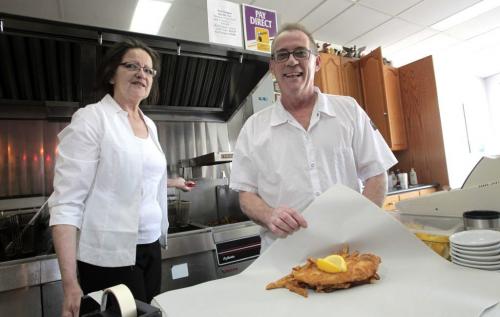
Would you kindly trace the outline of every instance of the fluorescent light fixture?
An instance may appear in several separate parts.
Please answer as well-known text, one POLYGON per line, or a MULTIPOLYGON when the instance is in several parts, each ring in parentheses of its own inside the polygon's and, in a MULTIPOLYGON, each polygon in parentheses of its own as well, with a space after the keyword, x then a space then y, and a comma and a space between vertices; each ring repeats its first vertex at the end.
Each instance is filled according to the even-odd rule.
POLYGON ((130 27, 130 31, 142 33, 153 34, 157 34, 164 19, 166 15, 172 4, 173 3, 155 0, 138 0, 131 23, 130 27))
POLYGON ((431 26, 433 28, 440 31, 444 31, 456 25, 469 20, 481 14, 500 6, 500 0, 484 0, 447 18, 431 26))

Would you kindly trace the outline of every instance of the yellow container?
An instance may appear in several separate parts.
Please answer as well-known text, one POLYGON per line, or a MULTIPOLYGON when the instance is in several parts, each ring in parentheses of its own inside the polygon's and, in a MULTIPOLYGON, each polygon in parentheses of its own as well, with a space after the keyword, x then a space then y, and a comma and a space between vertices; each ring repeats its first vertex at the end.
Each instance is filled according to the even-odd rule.
POLYGON ((421 240, 433 250, 444 258, 450 260, 450 253, 449 236, 456 232, 463 230, 463 223, 462 218, 456 217, 431 216, 427 215, 419 215, 396 212, 394 216, 421 240))
POLYGON ((415 235, 437 253, 443 257, 449 260, 450 258, 450 253, 449 238, 448 236, 432 234, 421 232, 415 232, 415 235))

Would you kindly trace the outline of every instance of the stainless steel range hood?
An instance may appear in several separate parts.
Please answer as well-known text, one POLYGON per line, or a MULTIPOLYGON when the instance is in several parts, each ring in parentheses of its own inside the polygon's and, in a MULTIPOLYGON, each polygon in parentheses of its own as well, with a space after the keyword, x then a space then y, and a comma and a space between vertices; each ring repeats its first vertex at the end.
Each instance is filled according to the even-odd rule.
POLYGON ((86 1, 72 0, 44 1, 42 6, 39 0, 2 1, 0 17, 3 23, 3 32, 0 43, 4 71, 0 75, 0 102, 0 118, 47 117, 69 117, 77 108, 96 100, 93 84, 96 65, 108 47, 127 36, 138 37, 161 53, 161 72, 157 79, 160 85, 160 101, 155 104, 148 102, 142 109, 155 120, 176 121, 227 121, 268 71, 268 55, 230 46, 209 43, 206 0, 189 0, 167 1, 171 5, 157 32, 135 31, 131 24, 136 6, 142 1, 132 0, 90 0, 86 1))

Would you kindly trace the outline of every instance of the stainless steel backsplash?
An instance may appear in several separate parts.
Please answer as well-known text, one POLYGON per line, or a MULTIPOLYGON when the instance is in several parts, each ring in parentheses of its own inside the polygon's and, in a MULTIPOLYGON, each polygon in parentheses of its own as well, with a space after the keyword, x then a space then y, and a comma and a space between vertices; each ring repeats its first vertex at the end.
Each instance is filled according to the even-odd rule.
POLYGON ((52 184, 54 164, 57 142, 57 133, 65 127, 68 123, 55 122, 51 122, 40 120, 0 120, 0 198, 40 195, 46 195, 52 191, 52 184))
MULTIPOLYGON (((53 189, 52 185, 55 159, 57 148, 57 134, 69 123, 43 120, 0 120, 0 198, 39 195, 50 195, 53 189)), ((177 166, 180 159, 194 157, 211 152, 224 151, 232 151, 242 124, 251 113, 251 107, 246 104, 227 122, 156 122, 160 142, 167 158, 169 171, 172 177, 180 174, 177 166)), ((197 178, 215 179, 220 178, 223 170, 226 176, 230 176, 231 164, 222 164, 203 167, 197 178)))

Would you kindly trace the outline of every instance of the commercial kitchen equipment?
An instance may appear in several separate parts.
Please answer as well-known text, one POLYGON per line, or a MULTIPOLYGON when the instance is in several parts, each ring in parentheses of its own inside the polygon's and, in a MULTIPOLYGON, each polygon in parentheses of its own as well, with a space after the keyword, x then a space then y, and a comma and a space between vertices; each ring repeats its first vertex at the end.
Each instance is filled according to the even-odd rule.
MULTIPOLYGON (((194 285, 199 283, 240 273, 247 267, 259 256, 261 244, 260 237, 260 226, 252 222, 244 215, 239 206, 238 193, 231 190, 227 184, 215 186, 216 213, 206 218, 198 218, 203 223, 191 223, 187 226, 169 227, 168 250, 162 252, 163 262, 162 291, 170 290, 194 285)), ((215 195, 212 190, 211 195, 215 195)))
POLYGON ((169 229, 168 244, 168 250, 162 250, 162 292, 194 285, 204 282, 237 274, 250 265, 260 254, 260 243, 259 226, 250 221, 246 221, 211 227, 199 224, 190 224, 185 227, 175 227, 169 229))
POLYGON ((56 257, 53 251, 48 224, 48 213, 45 207, 46 197, 41 196, 12 199, 0 199, 0 220, 8 224, 0 233, 4 258, 0 259, 0 311, 3 316, 54 316, 59 315, 62 302, 62 289, 60 279, 60 273, 56 257), (7 241, 14 238, 13 243, 7 241))
POLYGON ((435 216, 458 217, 462 218, 463 212, 474 210, 485 210, 500 211, 500 170, 500 156, 482 157, 474 168, 473 168, 464 182, 461 188, 448 191, 441 191, 428 195, 412 199, 401 201, 395 205, 402 212, 411 214, 435 216))
POLYGON ((212 152, 202 155, 196 157, 179 160, 178 165, 180 170, 180 174, 186 179, 197 178, 202 175, 202 167, 206 166, 210 166, 233 162, 232 161, 233 157, 233 152, 227 151, 222 152, 212 152))
POLYGON ((169 228, 169 234, 167 240, 168 246, 167 250, 162 249, 162 275, 161 292, 184 287, 190 286, 217 278, 215 270, 215 260, 213 254, 215 247, 212 236, 212 231, 210 227, 192 224, 187 225, 189 226, 169 228))
POLYGON ((213 152, 192 158, 181 160, 180 159, 179 166, 184 167, 194 167, 207 166, 232 162, 233 156, 233 152, 225 151, 227 152, 213 152))
POLYGON ((218 226, 213 228, 213 238, 215 245, 216 269, 217 277, 222 278, 240 273, 250 265, 260 254, 261 246, 260 231, 260 227, 251 221, 243 222, 218 226))

